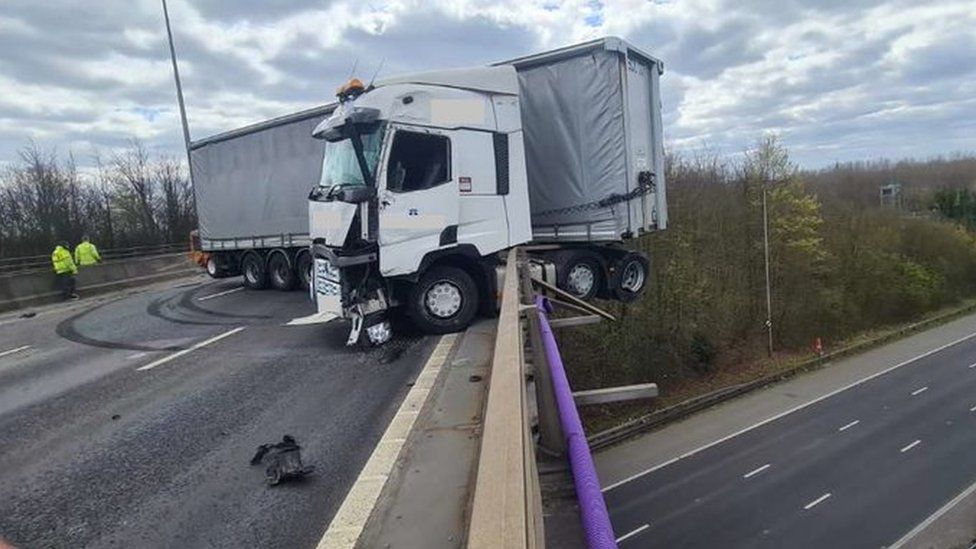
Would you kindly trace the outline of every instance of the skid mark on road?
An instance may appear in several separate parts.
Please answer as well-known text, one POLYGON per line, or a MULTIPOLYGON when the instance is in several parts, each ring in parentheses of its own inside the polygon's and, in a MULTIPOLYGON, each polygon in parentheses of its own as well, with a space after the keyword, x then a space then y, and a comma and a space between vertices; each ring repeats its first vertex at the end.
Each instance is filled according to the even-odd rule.
POLYGON ((185 347, 177 346, 156 347, 97 339, 86 336, 78 331, 76 323, 89 314, 124 298, 120 298, 105 302, 85 310, 64 320, 56 326, 55 331, 59 336, 73 342, 88 346, 101 348, 150 352, 167 351, 177 351, 185 349, 185 347))

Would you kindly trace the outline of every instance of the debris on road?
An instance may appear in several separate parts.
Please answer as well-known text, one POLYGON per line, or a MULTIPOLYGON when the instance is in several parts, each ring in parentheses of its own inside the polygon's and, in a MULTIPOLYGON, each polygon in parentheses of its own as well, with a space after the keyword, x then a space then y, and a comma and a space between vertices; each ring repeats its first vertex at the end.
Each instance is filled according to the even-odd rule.
POLYGON ((36 316, 38 314, 35 312, 26 312, 22 314, 21 313, 20 318, 32 318, 36 316))
POLYGON ((299 480, 314 471, 314 466, 305 466, 302 462, 300 454, 300 447, 292 436, 286 434, 280 443, 264 444, 258 447, 257 451, 250 461, 251 466, 258 465, 263 461, 267 463, 266 474, 266 481, 270 487, 288 480, 299 480))

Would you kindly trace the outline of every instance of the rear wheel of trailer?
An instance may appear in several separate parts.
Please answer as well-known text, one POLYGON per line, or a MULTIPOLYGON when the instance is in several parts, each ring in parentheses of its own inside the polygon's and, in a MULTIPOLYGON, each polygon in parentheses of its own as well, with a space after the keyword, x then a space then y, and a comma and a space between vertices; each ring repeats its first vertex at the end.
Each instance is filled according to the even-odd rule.
POLYGON ((311 253, 306 248, 297 254, 295 262, 296 268, 296 275, 297 281, 301 289, 307 291, 311 283, 311 274, 313 265, 311 253))
POLYGON ((267 270, 271 285, 274 289, 282 291, 290 291, 295 286, 296 278, 295 272, 292 267, 292 264, 286 252, 280 249, 272 251, 267 260, 267 270))
POLYGON ((265 265, 264 259, 256 252, 248 252, 243 257, 241 263, 241 269, 243 273, 243 282, 245 287, 256 290, 262 290, 268 287, 268 274, 265 265))

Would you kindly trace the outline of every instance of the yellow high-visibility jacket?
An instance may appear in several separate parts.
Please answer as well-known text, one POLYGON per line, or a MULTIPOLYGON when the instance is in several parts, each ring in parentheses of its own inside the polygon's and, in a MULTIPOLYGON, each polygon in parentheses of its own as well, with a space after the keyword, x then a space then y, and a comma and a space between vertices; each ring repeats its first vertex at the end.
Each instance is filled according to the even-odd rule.
POLYGON ((98 263, 101 259, 97 249, 91 242, 82 242, 75 248, 74 255, 74 261, 80 266, 88 266, 98 263))
POLYGON ((60 274, 77 274, 77 268, 70 252, 60 245, 53 250, 51 258, 55 273, 60 274))

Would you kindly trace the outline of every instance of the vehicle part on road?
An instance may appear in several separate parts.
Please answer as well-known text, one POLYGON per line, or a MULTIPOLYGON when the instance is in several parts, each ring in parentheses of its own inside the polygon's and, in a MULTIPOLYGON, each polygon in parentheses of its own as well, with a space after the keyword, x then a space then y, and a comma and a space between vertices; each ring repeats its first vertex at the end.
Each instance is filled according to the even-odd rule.
POLYGON ((263 259, 256 253, 247 253, 242 260, 242 268, 244 276, 244 285, 250 289, 261 290, 267 288, 268 284, 268 276, 263 259))
POLYGON ((302 463, 300 452, 300 447, 292 436, 285 434, 281 442, 260 445, 250 461, 251 466, 260 464, 264 461, 268 463, 266 470, 266 481, 269 486, 274 486, 282 482, 290 480, 299 480, 314 471, 314 466, 307 466, 302 463))
POLYGON ((268 259, 267 266, 271 285, 274 289, 282 291, 289 291, 295 286, 296 278, 294 271, 287 255, 283 250, 277 250, 272 252, 268 259))

